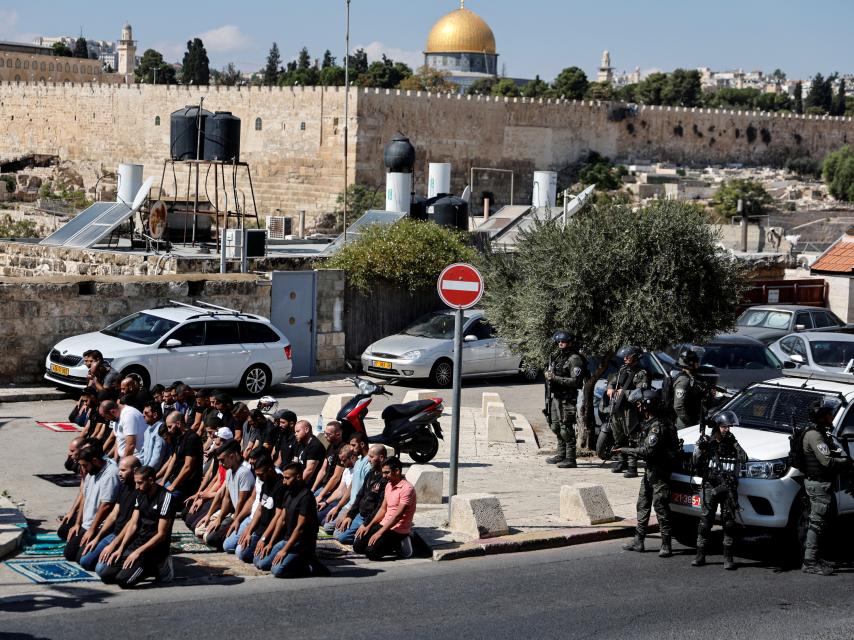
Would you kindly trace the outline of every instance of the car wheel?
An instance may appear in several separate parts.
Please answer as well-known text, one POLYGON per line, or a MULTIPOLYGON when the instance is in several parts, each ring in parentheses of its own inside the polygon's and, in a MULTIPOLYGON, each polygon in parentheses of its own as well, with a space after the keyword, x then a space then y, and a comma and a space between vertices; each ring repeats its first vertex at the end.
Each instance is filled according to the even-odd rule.
POLYGON ((264 394, 270 385, 271 375, 268 369, 263 365, 257 364, 250 367, 243 375, 240 388, 250 396, 259 396, 264 394))
POLYGON ((681 544, 688 547, 696 547, 698 524, 698 519, 694 517, 677 513, 671 513, 671 534, 674 539, 681 544))
POLYGON ((440 388, 450 388, 453 382, 453 363, 449 360, 445 359, 441 359, 435 363, 431 371, 430 378, 433 384, 440 388))
POLYGON ((540 376, 540 369, 534 366, 530 366, 523 362, 520 366, 520 373, 524 380, 532 383, 537 382, 540 376))
POLYGON ((413 448, 407 452, 414 461, 419 464, 426 464, 434 458, 439 449, 439 443, 437 438, 431 432, 422 437, 417 439, 413 444, 413 448))
POLYGON ((151 378, 148 372, 144 367, 138 366, 130 366, 121 371, 121 375, 123 379, 130 374, 136 374, 142 378, 142 389, 149 390, 151 386, 151 378))
POLYGON ((803 558, 807 533, 809 524, 810 504, 807 496, 804 492, 800 492, 796 497, 792 504, 789 519, 784 534, 785 537, 786 557, 794 558, 793 565, 800 565, 803 558))

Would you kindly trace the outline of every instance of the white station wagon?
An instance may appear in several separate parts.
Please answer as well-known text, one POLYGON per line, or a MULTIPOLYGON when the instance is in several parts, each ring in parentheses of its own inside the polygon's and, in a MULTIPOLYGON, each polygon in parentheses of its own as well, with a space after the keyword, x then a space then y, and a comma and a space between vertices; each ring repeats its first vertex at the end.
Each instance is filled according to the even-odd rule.
POLYGON ((117 321, 100 331, 70 337, 58 342, 45 359, 45 379, 63 387, 82 388, 86 386, 88 372, 81 354, 90 349, 99 350, 114 369, 125 375, 135 372, 141 376, 147 388, 158 383, 166 385, 178 380, 193 386, 239 388, 242 392, 255 396, 263 394, 270 386, 284 382, 290 378, 292 369, 291 343, 265 318, 201 302, 191 305, 173 302, 171 306, 143 310, 117 321))

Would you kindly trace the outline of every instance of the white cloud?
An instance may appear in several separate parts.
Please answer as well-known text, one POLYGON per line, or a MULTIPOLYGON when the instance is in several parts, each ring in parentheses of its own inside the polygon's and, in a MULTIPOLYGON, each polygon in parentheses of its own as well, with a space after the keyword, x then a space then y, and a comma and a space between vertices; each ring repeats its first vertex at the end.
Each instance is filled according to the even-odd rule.
POLYGON ((14 28, 18 20, 18 15, 17 11, 10 9, 0 8, 0 36, 4 37, 4 38, 9 36, 14 32, 14 28))
POLYGON ((186 43, 177 43, 170 41, 158 41, 152 44, 140 47, 137 54, 141 56, 144 51, 150 48, 161 53, 165 61, 169 63, 178 62, 180 63, 186 50, 186 43))
POLYGON ((353 48, 351 52, 360 48, 365 50, 370 61, 379 60, 385 54, 389 58, 397 62, 404 62, 414 70, 424 65, 424 58, 422 52, 406 50, 388 46, 378 41, 374 41, 367 45, 360 45, 353 48))
POLYGON ((251 46, 252 42, 251 38, 242 33, 238 26, 231 25, 226 25, 197 34, 203 40, 206 50, 210 53, 223 53, 241 50, 251 46))

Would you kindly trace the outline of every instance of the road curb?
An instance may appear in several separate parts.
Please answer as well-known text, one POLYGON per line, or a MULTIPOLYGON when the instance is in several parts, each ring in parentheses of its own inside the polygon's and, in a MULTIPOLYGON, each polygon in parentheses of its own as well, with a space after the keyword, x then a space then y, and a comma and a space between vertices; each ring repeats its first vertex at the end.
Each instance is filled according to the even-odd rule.
POLYGON ((27 529, 27 522, 22 512, 10 501, 4 497, 0 497, 0 559, 4 558, 9 555, 15 552, 22 546, 22 542, 27 529))
POLYGON ((23 402, 37 402, 44 401, 73 399, 72 394, 53 388, 22 388, 19 390, 12 388, 5 388, 0 391, 0 404, 7 404, 23 402))
MULTIPOLYGON (((518 533, 491 539, 482 539, 460 544, 454 547, 434 548, 432 560, 439 562, 492 555, 565 547, 634 536, 636 521, 626 519, 617 524, 613 523, 607 525, 587 527, 572 527, 543 531, 518 533)), ((651 523, 647 529, 649 533, 658 531, 658 525, 651 523)))

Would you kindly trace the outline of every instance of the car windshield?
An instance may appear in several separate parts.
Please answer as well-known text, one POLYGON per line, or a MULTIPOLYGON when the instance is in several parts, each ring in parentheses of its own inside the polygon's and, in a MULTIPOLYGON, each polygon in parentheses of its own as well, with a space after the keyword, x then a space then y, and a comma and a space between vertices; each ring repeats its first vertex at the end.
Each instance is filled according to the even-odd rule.
POLYGON ((822 341, 810 341, 809 343, 812 354, 813 361, 819 365, 842 367, 846 366, 851 359, 854 358, 854 341, 820 340, 822 341))
POLYGON ((754 386, 739 394, 726 408, 735 412, 742 427, 763 429, 782 432, 791 433, 793 419, 800 428, 809 425, 809 407, 812 402, 827 397, 837 398, 837 396, 827 396, 818 392, 787 388, 754 386))
POLYGON ((737 320, 737 325, 747 327, 757 327, 775 329, 786 329, 789 327, 792 313, 783 311, 754 309, 745 311, 737 320))
POLYGON ((178 324, 177 322, 153 315, 140 312, 122 319, 110 325, 101 331, 101 333, 139 344, 152 344, 162 337, 178 324))
POLYGON ((704 365, 710 365, 718 369, 781 369, 782 365, 778 358, 767 348, 761 345, 741 344, 711 344, 703 347, 694 348, 700 356, 700 363, 704 365))
POLYGON ((441 312, 426 315, 421 317, 411 325, 402 331, 402 334, 417 337, 449 340, 453 339, 454 331, 454 318, 453 314, 441 312))

